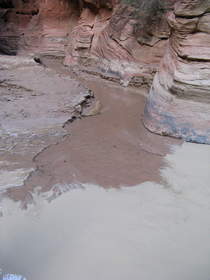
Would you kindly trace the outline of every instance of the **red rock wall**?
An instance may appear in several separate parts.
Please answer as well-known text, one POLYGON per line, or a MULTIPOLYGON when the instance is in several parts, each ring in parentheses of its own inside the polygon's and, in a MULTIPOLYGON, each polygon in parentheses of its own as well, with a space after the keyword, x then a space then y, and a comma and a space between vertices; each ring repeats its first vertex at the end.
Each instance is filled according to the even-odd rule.
MULTIPOLYGON (((83 60, 84 62, 85 58, 90 59, 90 57, 100 57, 109 60, 139 61, 139 59, 135 54, 136 49, 140 48, 134 35, 134 26, 136 22, 136 19, 132 18, 132 9, 123 5, 116 1, 110 1, 108 6, 98 4, 93 10, 94 4, 87 6, 84 5, 78 22, 70 35, 68 47, 66 53, 66 57, 65 64, 79 63, 77 62, 83 60)), ((159 41, 167 39, 169 36, 170 31, 164 15, 161 21, 157 23, 154 19, 151 19, 151 23, 149 27, 147 27, 148 32, 147 36, 147 40, 143 39, 140 34, 137 39, 143 44, 148 46, 147 51, 151 46, 155 46, 159 41)), ((174 3, 178 0, 165 0, 168 11, 173 8, 174 3)), ((150 51, 150 56, 153 54, 150 51)), ((154 61, 155 59, 155 53, 154 56, 154 61)))
POLYGON ((210 144, 210 0, 183 0, 177 4, 174 12, 169 15, 168 19, 172 32, 168 46, 158 72, 155 77, 145 109, 145 125, 152 131, 158 133, 182 138, 188 141, 210 144))
MULTIPOLYGON (((133 35, 133 28, 134 20, 130 18, 131 10, 119 4, 119 0, 76 0, 72 1, 66 0, 30 0, 26 1, 20 0, 0 0, 1 2, 13 3, 12 7, 4 8, 5 5, 0 6, 0 50, 11 53, 27 51, 50 54, 61 55, 66 55, 65 63, 68 64, 82 62, 86 59, 88 60, 99 57, 110 60, 116 59, 126 61, 135 61, 139 59, 139 52, 134 52, 140 47, 133 35)), ((150 30, 149 46, 154 45, 159 41, 168 37, 168 28, 163 19, 157 29, 157 24, 153 24, 152 31, 150 30)), ((149 50, 150 58, 154 56, 154 60, 159 61, 158 54, 151 52, 147 47, 143 52, 149 50)), ((167 0, 170 9, 175 0, 167 0)))
POLYGON ((28 51, 33 52, 45 52, 49 54, 53 53, 56 54, 64 54, 64 46, 71 27, 71 23, 75 18, 79 12, 76 4, 70 4, 70 1, 66 0, 55 0, 51 1, 47 0, 39 0, 35 1, 31 0, 25 1, 17 1, 13 0, 13 7, 5 8, 0 8, 0 51, 10 54, 13 54, 17 52, 24 52, 28 51))
MULTIPOLYGON (((130 85, 139 86, 151 84, 154 74, 163 55, 165 45, 170 32, 168 25, 165 19, 165 13, 159 23, 153 18, 153 23, 148 30, 149 44, 143 42, 139 44, 134 33, 134 28, 137 20, 132 16, 133 12, 131 7, 123 5, 116 1, 110 1, 108 5, 96 4, 87 5, 83 4, 78 22, 69 35, 69 40, 66 48, 64 64, 70 66, 79 64, 89 68, 91 73, 100 73, 100 76, 115 79, 119 79, 124 86, 130 85), (152 25, 155 29, 151 32, 152 25)), ((164 0, 167 5, 167 10, 172 9, 176 0, 164 0)), ((137 38, 140 42, 141 33, 137 38)))
POLYGON ((0 51, 9 54, 16 54, 18 50, 19 46, 19 42, 24 33, 27 29, 28 25, 32 20, 32 19, 38 12, 38 6, 36 1, 24 1, 26 2, 19 1, 5 0, 0 2, 0 51))
MULTIPOLYGON (((151 18, 151 24, 147 24, 146 41, 145 34, 138 34, 138 40, 141 44, 138 43, 134 32, 134 28, 136 20, 132 16, 132 11, 131 7, 120 4, 120 0, 53 0, 3 0, 6 1, 12 1, 12 6, 5 8, 0 5, 0 51, 9 54, 24 54, 29 53, 33 54, 52 55, 64 57, 64 63, 69 66, 78 65, 92 73, 101 75, 103 77, 116 80, 125 86, 130 85, 139 86, 151 84, 154 74, 157 69, 160 60, 163 55, 166 40, 169 35, 169 29, 164 15, 159 23, 155 18, 151 18)), ((168 6, 169 11, 176 0, 163 0, 168 6)))
POLYGON ((68 34, 71 28, 71 24, 73 25, 77 18, 77 12, 74 5, 70 5, 70 1, 64 0, 55 0, 51 1, 43 0, 39 0, 38 4, 39 8, 39 14, 31 20, 26 30, 25 35, 22 40, 20 46, 20 50, 27 50, 32 52, 53 55, 64 55, 64 46, 65 46, 68 34))

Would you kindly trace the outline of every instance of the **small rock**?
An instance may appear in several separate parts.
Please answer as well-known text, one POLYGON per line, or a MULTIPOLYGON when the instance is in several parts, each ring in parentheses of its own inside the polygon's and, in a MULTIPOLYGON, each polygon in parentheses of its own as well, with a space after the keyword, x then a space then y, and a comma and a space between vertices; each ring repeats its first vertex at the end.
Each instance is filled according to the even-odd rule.
POLYGON ((40 58, 38 57, 34 57, 34 61, 39 64, 42 64, 42 62, 40 58))
POLYGON ((77 105, 76 107, 75 105, 75 109, 77 113, 81 113, 82 111, 82 106, 81 105, 77 105))
POLYGON ((100 101, 98 99, 93 105, 83 110, 82 115, 83 116, 85 117, 90 116, 94 116, 100 114, 101 112, 102 105, 100 101))
POLYGON ((120 81, 120 85, 124 87, 128 87, 130 82, 130 79, 121 79, 120 81))

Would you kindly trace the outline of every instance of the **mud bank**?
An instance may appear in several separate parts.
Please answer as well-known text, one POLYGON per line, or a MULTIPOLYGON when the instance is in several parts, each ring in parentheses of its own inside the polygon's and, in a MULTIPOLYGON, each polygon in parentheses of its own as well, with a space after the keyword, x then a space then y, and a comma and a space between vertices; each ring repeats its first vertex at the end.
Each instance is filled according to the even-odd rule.
POLYGON ((9 188, 23 185, 25 181, 32 171, 36 169, 33 159, 36 155, 47 147, 60 141, 69 133, 63 126, 71 118, 74 113, 76 106, 80 106, 90 97, 91 93, 88 89, 84 87, 76 80, 66 76, 61 76, 54 71, 36 63, 31 57, 19 57, 0 56, 1 69, 0 70, 0 164, 1 171, 0 172, 0 191, 4 191, 9 188))

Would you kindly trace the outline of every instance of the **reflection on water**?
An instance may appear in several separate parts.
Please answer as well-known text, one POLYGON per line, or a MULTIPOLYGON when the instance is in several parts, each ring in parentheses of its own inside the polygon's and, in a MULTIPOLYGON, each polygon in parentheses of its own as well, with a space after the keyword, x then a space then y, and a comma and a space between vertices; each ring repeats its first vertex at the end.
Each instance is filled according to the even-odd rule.
POLYGON ((71 191, 65 192, 52 201, 52 192, 41 195, 34 194, 34 204, 29 206, 27 210, 21 210, 20 203, 16 203, 8 199, 4 199, 1 203, 1 210, 3 215, 0 220, 0 267, 6 273, 13 273, 22 275, 29 280, 86 279, 99 280, 137 280, 141 279, 172 280, 178 279, 189 280, 209 280, 210 268, 210 146, 184 144, 167 157, 168 167, 162 170, 164 184, 160 185, 149 182, 130 188, 114 189, 106 190, 98 186, 84 185, 73 186, 71 191))

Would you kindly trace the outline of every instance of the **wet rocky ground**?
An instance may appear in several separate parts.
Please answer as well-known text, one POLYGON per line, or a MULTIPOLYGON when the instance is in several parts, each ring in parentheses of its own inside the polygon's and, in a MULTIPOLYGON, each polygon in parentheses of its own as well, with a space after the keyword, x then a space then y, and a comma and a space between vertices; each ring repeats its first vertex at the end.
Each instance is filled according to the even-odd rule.
POLYGON ((142 123, 146 89, 138 89, 124 88, 116 84, 65 68, 58 60, 47 58, 43 59, 43 64, 38 64, 31 58, 1 56, 0 85, 0 214, 0 267, 4 273, 14 273, 33 280, 42 279, 50 280, 70 278, 79 280, 88 279, 126 279, 191 280, 196 279, 209 280, 210 245, 210 225, 209 221, 210 207, 210 151, 209 146, 181 142, 177 140, 152 134, 145 129, 142 123))
POLYGON ((27 57, 18 57, 0 56, 1 69, 0 72, 0 134, 1 138, 0 145, 0 152, 1 158, 0 163, 1 169, 0 192, 4 191, 9 188, 16 186, 22 186, 30 173, 36 169, 34 162, 34 157, 47 147, 63 139, 69 132, 64 128, 64 124, 75 114, 75 107, 81 106, 90 98, 92 94, 89 89, 85 88, 77 81, 66 76, 61 76, 54 71, 36 63, 33 58, 27 57))

